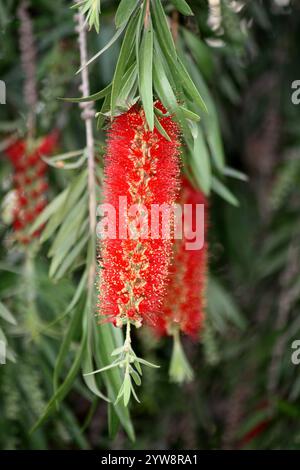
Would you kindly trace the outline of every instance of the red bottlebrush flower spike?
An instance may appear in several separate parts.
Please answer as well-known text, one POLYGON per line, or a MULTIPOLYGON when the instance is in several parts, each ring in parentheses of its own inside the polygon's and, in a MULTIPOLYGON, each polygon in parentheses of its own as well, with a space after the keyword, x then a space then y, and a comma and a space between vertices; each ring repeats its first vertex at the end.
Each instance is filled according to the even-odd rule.
POLYGON ((170 268, 169 281, 167 287, 167 292, 161 314, 157 319, 155 327, 159 334, 173 334, 175 340, 173 356, 170 369, 170 374, 173 380, 180 382, 192 378, 192 372, 184 356, 179 340, 179 331, 196 338, 202 328, 204 317, 207 253, 206 233, 207 229, 207 199, 202 192, 193 188, 188 181, 184 178, 179 202, 182 208, 182 218, 183 234, 182 239, 174 241, 174 260, 170 268), (195 244, 194 249, 186 249, 191 241, 186 235, 186 230, 191 226, 188 232, 197 231, 196 236, 205 241, 198 248, 195 244), (197 220, 196 205, 204 205, 204 221, 201 217, 197 220), (189 218, 185 216, 184 204, 189 214, 189 218))
POLYGON ((57 145, 58 134, 55 130, 54 132, 43 138, 37 147, 33 149, 27 149, 27 143, 23 140, 19 140, 9 147, 6 152, 13 166, 14 170, 13 180, 15 188, 15 202, 13 210, 13 217, 12 224, 16 238, 21 243, 26 245, 41 233, 39 228, 33 235, 28 234, 29 228, 35 219, 45 206, 46 202, 45 193, 48 187, 47 180, 45 174, 47 166, 41 159, 42 155, 46 155, 51 154, 57 145))
MULTIPOLYGON (((197 249, 187 250, 187 242, 192 242, 183 235, 183 238, 175 241, 174 250, 174 261, 170 267, 169 282, 162 312, 157 325, 158 331, 165 334, 169 331, 173 331, 174 327, 189 335, 194 338, 198 335, 203 323, 205 298, 204 292, 206 281, 206 269, 207 253, 206 230, 207 200, 205 196, 201 191, 194 189, 186 179, 184 178, 180 198, 180 205, 190 205, 192 212, 192 217, 191 217, 193 229, 204 234, 204 245, 197 249), (196 227, 196 204, 203 204, 205 209, 204 225, 196 227)), ((184 216, 184 211, 182 211, 183 228, 187 222, 184 216)))
MULTIPOLYGON (((104 191, 104 203, 109 204, 116 210, 116 239, 107 238, 101 242, 101 269, 99 291, 99 302, 100 314, 119 327, 129 320, 137 326, 141 325, 143 321, 152 322, 161 308, 172 250, 172 240, 163 238, 160 224, 159 237, 155 239, 142 235, 143 229, 139 230, 139 220, 141 213, 132 215, 126 210, 135 205, 142 205, 150 216, 152 204, 164 204, 173 205, 176 199, 178 188, 179 162, 178 163, 179 146, 178 127, 170 117, 164 117, 159 120, 172 141, 166 139, 155 129, 151 133, 146 123, 144 110, 136 105, 127 112, 114 119, 109 134, 106 161, 104 191), (128 238, 120 237, 120 230, 124 230, 124 220, 128 228, 128 238), (120 197, 126 197, 127 208, 119 207, 120 197), (130 234, 134 233, 134 226, 137 230, 135 240, 130 234)), ((165 114, 164 107, 159 103, 155 106, 165 114)))

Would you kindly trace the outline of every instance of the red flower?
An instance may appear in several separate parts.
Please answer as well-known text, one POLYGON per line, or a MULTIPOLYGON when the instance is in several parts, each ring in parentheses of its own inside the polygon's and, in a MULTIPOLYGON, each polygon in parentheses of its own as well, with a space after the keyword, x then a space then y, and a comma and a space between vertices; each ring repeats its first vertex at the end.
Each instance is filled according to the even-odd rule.
MULTIPOLYGON (((58 134, 56 130, 53 133, 43 138, 33 151, 27 152, 27 142, 24 140, 19 140, 9 147, 6 152, 14 168, 13 182, 17 192, 16 205, 13 210, 14 221, 13 222, 13 228, 18 240, 23 244, 27 244, 31 241, 32 236, 27 234, 28 228, 34 221, 37 215, 42 211, 45 206, 45 200, 44 195, 48 188, 48 184, 45 177, 47 166, 45 162, 41 160, 41 155, 49 154, 53 151, 57 144, 58 134)), ((40 232, 39 229, 34 236, 40 232)))
POLYGON ((36 152, 31 155, 29 155, 27 161, 29 166, 33 166, 37 164, 40 159, 40 156, 38 152, 36 152))
POLYGON ((24 155, 25 153, 26 145, 25 141, 21 140, 18 140, 7 149, 6 148, 6 153, 10 159, 12 164, 17 168, 20 163, 20 161, 24 155))
MULTIPOLYGON (((128 318, 139 327, 144 319, 150 322, 154 320, 161 306, 172 249, 172 239, 163 239, 160 229, 158 239, 142 235, 146 220, 142 212, 131 216, 125 208, 119 208, 120 196, 125 196, 128 209, 135 204, 143 205, 149 215, 153 204, 167 204, 171 205, 175 202, 178 189, 179 164, 178 159, 179 150, 178 127, 169 116, 159 120, 172 140, 167 140, 155 129, 150 133, 146 123, 144 111, 136 105, 127 112, 114 119, 109 134, 106 161, 104 191, 104 202, 109 204, 116 210, 116 239, 104 239, 101 244, 101 270, 99 290, 99 302, 100 314, 120 327, 128 318), (124 229, 126 220, 131 235, 136 230, 136 238, 123 239, 119 231, 124 229)), ((156 107, 165 112, 161 104, 157 102, 156 107)))
POLYGON ((54 130, 53 132, 43 138, 38 148, 38 152, 40 156, 46 156, 50 154, 54 151, 57 146, 59 134, 57 130, 54 130))
POLYGON ((172 333, 173 329, 176 328, 193 337, 197 336, 203 323, 204 315, 206 274, 207 252, 206 232, 207 226, 206 218, 207 212, 207 200, 205 196, 201 191, 194 189, 186 179, 184 178, 180 198, 181 205, 189 205, 192 210, 192 216, 188 220, 184 216, 184 212, 182 209, 182 214, 183 227, 186 228, 186 224, 191 220, 193 232, 197 229, 197 234, 200 238, 201 231, 204 235, 204 244, 201 248, 190 250, 187 249, 187 242, 192 240, 187 238, 184 231, 182 239, 175 241, 174 250, 174 260, 170 268, 169 281, 167 288, 167 294, 164 301, 164 306, 155 326, 156 330, 161 334, 172 333), (200 217, 196 228, 196 204, 204 205, 205 209, 204 216, 204 222, 200 217))
POLYGON ((22 230, 24 226, 23 222, 16 218, 13 223, 13 227, 15 231, 17 231, 22 230))
POLYGON ((46 205, 46 200, 43 200, 43 199, 39 201, 36 205, 34 209, 35 214, 37 215, 42 212, 46 205))
POLYGON ((28 200, 26 196, 21 192, 19 192, 18 197, 18 202, 21 207, 23 207, 27 205, 28 204, 28 200))

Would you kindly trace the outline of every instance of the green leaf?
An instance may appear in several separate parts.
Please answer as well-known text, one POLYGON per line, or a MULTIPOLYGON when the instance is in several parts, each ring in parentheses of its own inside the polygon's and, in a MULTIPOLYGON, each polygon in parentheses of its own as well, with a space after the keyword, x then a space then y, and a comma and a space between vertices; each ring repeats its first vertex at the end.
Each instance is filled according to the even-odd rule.
POLYGON ((105 366, 100 369, 95 370, 90 372, 88 372, 84 375, 89 376, 90 376, 103 372, 107 371, 116 367, 119 367, 121 363, 124 363, 124 361, 117 361, 115 362, 114 362, 105 366))
POLYGON ((187 142, 191 141, 192 135, 186 119, 184 118, 183 113, 178 103, 174 92, 166 75, 164 67, 162 61, 161 55, 159 47, 157 43, 155 43, 154 54, 154 67, 153 69, 154 87, 158 96, 163 104, 170 114, 174 116, 177 122, 178 122, 187 141, 187 142))
POLYGON ((243 181, 248 181, 248 176, 244 173, 232 168, 226 166, 225 168, 224 166, 223 173, 226 177, 227 176, 243 181))
POLYGON ((200 116, 197 114, 182 106, 180 106, 181 111, 182 111, 185 118, 195 122, 199 122, 200 120, 200 116))
POLYGON ((82 155, 84 151, 84 149, 79 150, 73 151, 72 151, 61 154, 56 155, 52 157, 43 157, 43 160, 50 163, 51 164, 58 161, 71 159, 72 158, 77 157, 82 155))
POLYGON ((67 194, 68 190, 66 188, 64 191, 54 198, 52 202, 49 203, 40 215, 39 215, 30 229, 30 234, 34 232, 41 226, 54 214, 62 207, 65 201, 67 194))
POLYGON ((155 126, 162 136, 165 137, 166 140, 171 141, 171 139, 162 125, 159 120, 158 118, 154 113, 154 118, 155 126))
POLYGON ((178 66, 177 70, 183 86, 191 98, 198 105, 200 109, 202 109, 206 112, 208 112, 206 105, 194 83, 190 76, 181 60, 178 57, 178 66))
POLYGON ((191 16, 193 16, 193 13, 191 9, 185 0, 171 0, 171 2, 175 7, 178 11, 184 15, 191 16))
MULTIPOLYGON (((111 353, 116 347, 120 347, 123 343, 122 333, 120 329, 115 328, 109 324, 103 324, 94 329, 95 343, 95 357, 98 367, 102 367, 102 365, 110 362, 111 358, 111 353)), ((103 377, 104 382, 105 382, 110 400, 114 403, 115 410, 121 423, 131 440, 135 439, 133 427, 130 418, 128 410, 122 402, 115 404, 116 399, 122 386, 121 372, 119 368, 114 368, 104 372, 103 377)))
POLYGON ((136 28, 135 37, 135 55, 137 66, 138 71, 139 69, 139 52, 141 36, 142 29, 145 16, 146 12, 147 2, 144 1, 140 12, 136 28))
POLYGON ((160 368, 160 366, 158 365, 156 365, 141 358, 137 357, 136 356, 135 361, 136 361, 140 363, 141 364, 154 368, 160 368))
POLYGON ((231 192, 221 181, 214 177, 212 179, 212 189, 221 197, 229 203, 237 207, 239 206, 239 202, 237 199, 231 192))
POLYGON ((192 77, 208 108, 208 113, 203 112, 203 110, 199 109, 203 124, 205 128, 208 142, 213 160, 217 169, 222 173, 225 163, 225 158, 221 135, 219 127, 218 116, 214 103, 207 86, 204 81, 199 70, 192 61, 192 60, 186 57, 186 64, 192 77))
POLYGON ((77 74, 81 72, 85 67, 89 66, 92 62, 98 58, 107 50, 113 45, 125 29, 127 24, 125 21, 116 32, 109 42, 97 53, 90 59, 89 59, 87 63, 82 66, 76 73, 77 74))
POLYGON ((131 392, 131 379, 129 374, 127 373, 125 374, 124 383, 123 395, 124 397, 124 405, 126 408, 130 400, 131 392))
MULTIPOLYGON (((77 178, 75 178, 69 186, 62 194, 66 192, 58 208, 57 208, 48 222, 42 234, 41 239, 42 242, 46 241, 56 231, 60 224, 64 221, 66 217, 73 208, 87 186, 87 171, 86 169, 81 172, 77 178)), ((40 217, 44 214, 44 210, 40 217)), ((47 206, 45 210, 47 210, 47 206)))
POLYGON ((203 74, 207 78, 211 78, 212 74, 213 74, 214 66, 211 52, 208 46, 202 41, 194 34, 187 29, 186 28, 182 28, 184 40, 188 47, 190 49, 199 69, 203 74))
POLYGON ((160 0, 158 0, 154 2, 153 9, 154 17, 156 24, 156 32, 160 46, 169 65, 174 74, 174 78, 177 78, 191 98, 195 101, 200 108, 207 112, 206 106, 200 94, 181 60, 178 57, 177 53, 170 29, 160 0))
POLYGON ((113 405, 109 403, 108 408, 108 423, 109 437, 112 439, 114 439, 119 429, 120 425, 120 421, 118 416, 113 405))
POLYGON ((133 384, 131 382, 131 391, 135 399, 139 404, 140 402, 140 400, 139 400, 134 388, 133 384))
POLYGON ((77 333, 80 327, 82 316, 82 307, 78 307, 73 313, 72 317, 71 317, 67 331, 63 339, 56 361, 54 369, 53 380, 53 385, 55 394, 58 389, 59 378, 63 369, 66 358, 70 351, 70 347, 71 343, 74 339, 74 337, 77 333))
POLYGON ((49 416, 54 410, 57 403, 62 401, 67 394, 70 390, 73 384, 79 370, 85 345, 83 340, 77 352, 74 360, 65 380, 64 381, 50 400, 44 411, 42 415, 35 424, 31 430, 31 433, 35 431, 49 416))
POLYGON ((194 374, 192 369, 188 361, 184 351, 182 347, 178 330, 173 337, 173 349, 170 363, 169 372, 170 381, 177 383, 191 382, 194 378, 194 374))
POLYGON ((128 105, 133 98, 136 90, 137 69, 136 64, 132 64, 126 72, 122 80, 122 85, 120 93, 118 97, 117 106, 117 107, 124 106, 128 106, 128 105))
POLYGON ((135 361, 134 364, 136 369, 140 376, 144 375, 142 373, 142 369, 139 363, 140 362, 135 361))
POLYGON ((82 239, 75 244, 74 248, 70 250, 66 257, 63 260, 56 272, 52 273, 52 275, 55 281, 56 280, 61 279, 66 273, 69 268, 72 264, 78 257, 83 249, 86 245, 88 241, 89 237, 89 233, 86 234, 86 235, 82 237, 82 239))
POLYGON ((153 31, 152 24, 151 20, 150 20, 147 28, 144 33, 141 46, 139 53, 139 85, 140 93, 146 118, 150 129, 152 131, 154 127, 153 93, 152 73, 153 61, 153 31))
POLYGON ((49 276, 53 277, 59 267, 69 252, 80 237, 86 231, 88 226, 87 213, 87 199, 85 194, 80 201, 75 205, 66 218, 61 226, 49 252, 49 256, 53 257, 49 271, 49 276))
POLYGON ((60 215, 60 220, 59 224, 66 222, 66 217, 70 217, 69 221, 74 220, 70 216, 70 211, 72 210, 74 211, 73 216, 76 215, 76 206, 77 204, 77 210, 80 206, 81 210, 84 205, 84 200, 87 199, 86 189, 87 179, 87 171, 85 168, 80 175, 75 179, 72 182, 67 189, 67 193, 66 197, 65 202, 62 207, 62 211, 60 215))
POLYGON ((115 22, 117 29, 121 26, 123 22, 127 22, 136 8, 138 1, 136 0, 121 0, 117 9, 115 17, 115 22))
MULTIPOLYGON (((85 163, 87 159, 87 155, 85 151, 84 154, 76 161, 69 163, 64 163, 61 158, 60 160, 59 157, 61 156, 47 158, 49 157, 42 157, 43 161, 44 161, 49 165, 55 168, 61 168, 65 170, 70 170, 80 168, 85 163)), ((79 152, 70 152, 66 154, 62 154, 63 160, 67 160, 76 157, 74 156, 78 156, 79 152)), ((82 154, 82 151, 80 151, 80 154, 82 154)))
POLYGON ((177 56, 175 45, 173 39, 165 13, 161 1, 157 0, 153 4, 153 12, 156 25, 155 30, 157 34, 160 41, 165 45, 166 51, 170 56, 176 58, 177 56))
POLYGON ((177 102, 176 97, 167 77, 164 70, 161 59, 158 53, 155 48, 154 55, 154 66, 153 70, 154 74, 154 86, 159 97, 165 107, 171 114, 175 114, 179 122, 181 121, 182 114, 177 102))
POLYGON ((194 148, 192 154, 192 160, 191 164, 194 170, 194 175, 198 183, 205 194, 208 195, 210 191, 211 183, 211 168, 209 155, 206 143, 203 134, 203 132, 200 126, 198 126, 198 131, 197 136, 194 142, 194 148))
MULTIPOLYGON (((83 378, 87 386, 95 395, 104 400, 108 402, 110 402, 110 400, 100 391, 94 375, 88 375, 87 372, 93 367, 93 363, 89 352, 89 348, 87 348, 84 354, 82 364, 82 368, 83 378)), ((91 314, 91 312, 86 312, 87 316, 91 314)))
POLYGON ((70 312, 76 305, 79 301, 82 294, 85 288, 87 281, 88 276, 87 271, 88 270, 85 270, 81 277, 80 282, 79 282, 74 295, 70 303, 66 309, 66 313, 70 312))
POLYGON ((76 3, 78 4, 73 5, 73 8, 80 7, 80 9, 83 15, 86 15, 86 21, 88 24, 90 29, 94 26, 97 33, 99 33, 100 27, 100 19, 99 19, 101 11, 101 0, 83 0, 76 3))
POLYGON ((84 97, 77 97, 71 98, 73 97, 67 98, 69 97, 63 98, 58 98, 61 100, 68 102, 72 102, 76 103, 85 102, 95 101, 99 100, 103 98, 108 94, 110 93, 112 85, 110 84, 107 86, 102 90, 91 95, 84 97))
POLYGON ((16 325, 17 323, 15 319, 11 313, 7 308, 1 301, 0 304, 0 317, 2 318, 9 323, 13 325, 16 325))
POLYGON ((226 322, 222 327, 222 322, 218 322, 221 327, 221 331, 225 327, 229 320, 242 330, 245 330, 247 326, 247 322, 239 310, 232 297, 230 294, 216 278, 211 275, 210 274, 207 288, 208 290, 207 294, 208 304, 208 308, 212 319, 217 326, 217 321, 219 321, 221 316, 225 318, 226 322))
POLYGON ((120 346, 122 347, 119 347, 113 350, 111 354, 111 356, 117 356, 121 354, 124 350, 124 346, 120 346))
POLYGON ((128 61, 133 49, 137 22, 140 15, 135 14, 129 22, 124 38, 121 48, 115 71, 112 83, 111 101, 110 105, 111 109, 111 116, 114 116, 115 107, 120 93, 122 88, 122 79, 128 65, 128 61))
POLYGON ((140 386, 141 384, 141 379, 138 373, 132 368, 131 367, 130 373, 133 379, 137 386, 140 386))

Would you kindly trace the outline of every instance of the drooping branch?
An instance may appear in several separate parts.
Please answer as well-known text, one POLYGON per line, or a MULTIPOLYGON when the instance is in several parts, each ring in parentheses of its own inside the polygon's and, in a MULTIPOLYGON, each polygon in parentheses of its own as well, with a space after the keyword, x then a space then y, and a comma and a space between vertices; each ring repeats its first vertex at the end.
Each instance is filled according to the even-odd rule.
MULTIPOLYGON (((93 119, 95 115, 94 107, 92 102, 84 102, 79 105, 82 110, 81 116, 85 123, 86 137, 86 146, 88 166, 88 180, 90 232, 93 238, 94 237, 96 228, 96 192, 95 169, 94 141, 93 130, 93 119)), ((78 34, 78 38, 80 53, 81 77, 81 81, 80 90, 83 96, 88 96, 90 92, 88 72, 88 68, 84 67, 87 62, 87 53, 86 24, 83 14, 79 11, 74 17, 76 24, 76 31, 78 34)), ((96 264, 94 259, 90 267, 89 278, 89 287, 93 287, 96 264)))
POLYGON ((27 106, 27 113, 28 111, 27 119, 28 137, 33 137, 36 125, 36 110, 38 97, 37 94, 36 67, 36 50, 34 42, 32 22, 28 11, 29 3, 27 0, 22 0, 18 9, 17 15, 20 21, 19 36, 19 41, 21 53, 21 62, 25 77, 24 86, 24 99, 27 106))

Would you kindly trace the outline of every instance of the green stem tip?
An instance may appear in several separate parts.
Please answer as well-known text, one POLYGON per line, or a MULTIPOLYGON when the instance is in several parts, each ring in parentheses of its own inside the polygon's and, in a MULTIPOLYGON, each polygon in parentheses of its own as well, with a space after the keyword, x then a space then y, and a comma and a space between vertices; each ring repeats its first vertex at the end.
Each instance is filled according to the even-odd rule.
POLYGON ((173 333, 173 350, 170 365, 169 371, 170 381, 181 384, 185 382, 189 382, 193 380, 194 374, 185 354, 181 344, 179 331, 175 330, 173 333))

